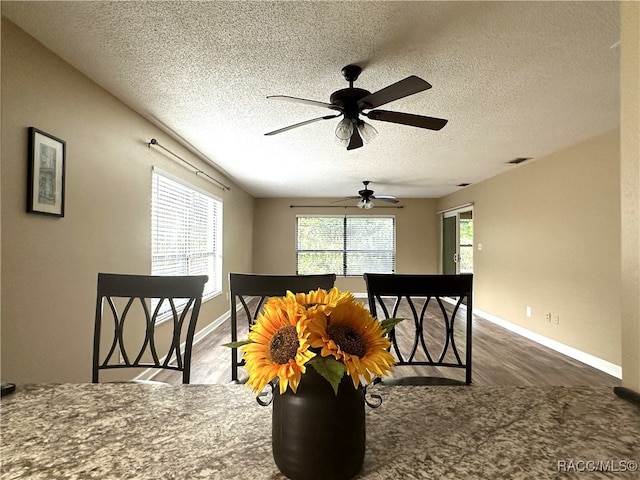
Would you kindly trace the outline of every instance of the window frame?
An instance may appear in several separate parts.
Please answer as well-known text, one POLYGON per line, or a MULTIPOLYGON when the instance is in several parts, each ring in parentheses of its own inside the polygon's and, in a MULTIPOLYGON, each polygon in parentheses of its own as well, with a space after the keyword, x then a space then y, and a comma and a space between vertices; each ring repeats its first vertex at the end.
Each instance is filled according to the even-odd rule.
MULTIPOLYGON (((356 278, 362 276, 362 274, 348 274, 349 269, 348 258, 349 254, 360 252, 372 253, 377 250, 366 250, 350 249, 347 247, 348 241, 348 219, 353 218, 382 218, 391 220, 393 228, 393 244, 390 249, 378 250, 376 251, 387 253, 391 252, 392 257, 391 262, 391 272, 385 273, 395 273, 396 270, 397 220, 395 215, 351 215, 343 214, 339 215, 325 214, 298 214, 295 218, 294 240, 295 248, 295 264, 296 274, 300 274, 299 265, 299 254, 302 252, 307 253, 311 253, 315 252, 320 253, 324 252, 341 253, 342 259, 342 267, 341 272, 325 271, 320 271, 314 272, 315 274, 328 273, 336 273, 337 277, 348 278, 356 278), (342 227, 343 231, 342 249, 300 249, 298 244, 299 236, 299 218, 339 218, 343 219, 342 227)), ((309 271, 301 274, 311 274, 309 271)))
MULTIPOLYGON (((151 185, 152 189, 151 196, 151 275, 163 275, 154 270, 154 261, 159 255, 154 249, 155 222, 154 218, 156 207, 154 207, 156 200, 155 190, 156 176, 162 177, 167 180, 177 184, 192 194, 206 197, 213 201, 212 217, 213 229, 208 240, 212 240, 212 250, 206 253, 194 250, 187 250, 182 257, 189 263, 189 259, 195 256, 211 258, 213 262, 213 267, 207 269, 206 273, 209 277, 203 293, 203 302, 222 294, 223 290, 222 262, 223 242, 223 218, 224 204, 221 198, 178 177, 160 169, 152 167, 151 185)), ((183 275, 198 275, 204 273, 200 272, 189 271, 183 275)), ((163 320, 171 315, 167 312, 158 319, 163 320)))

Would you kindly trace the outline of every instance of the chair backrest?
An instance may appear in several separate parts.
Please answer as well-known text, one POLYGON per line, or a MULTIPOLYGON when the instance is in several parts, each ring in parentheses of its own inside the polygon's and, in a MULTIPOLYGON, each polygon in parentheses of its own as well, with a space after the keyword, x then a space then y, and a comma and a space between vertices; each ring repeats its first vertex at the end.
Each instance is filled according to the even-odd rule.
MULTIPOLYGON (((246 318, 248 329, 254 323, 268 297, 284 296, 288 290, 297 293, 306 293, 312 290, 323 289, 328 290, 334 287, 336 274, 300 275, 270 275, 230 273, 229 277, 230 293, 231 331, 231 342, 238 341, 238 320, 237 311, 239 303, 246 318), (257 302, 250 305, 248 301, 253 298, 257 298, 257 302)), ((238 358, 239 352, 235 347, 232 351, 232 381, 238 382, 238 368, 244 365, 244 360, 238 358)))
MULTIPOLYGON (((370 312, 378 318, 406 318, 390 332, 391 350, 396 358, 396 365, 425 366, 460 368, 465 370, 465 383, 470 384, 472 380, 472 308, 473 274, 449 275, 373 274, 365 273, 364 278, 366 283, 370 312), (462 317, 466 324, 464 329, 456 329, 460 310, 466 310, 466 315, 462 317), (464 358, 459 354, 457 342, 464 341, 464 358)), ((398 383, 430 383, 425 376, 425 382, 420 382, 417 376, 414 380, 398 383)))
POLYGON ((96 384, 99 380, 99 371, 104 369, 145 368, 176 370, 183 373, 182 383, 190 383, 192 344, 201 304, 204 286, 208 279, 207 275, 193 276, 152 276, 98 273, 95 321, 92 381, 96 384), (157 338, 156 327, 159 320, 173 323, 170 338, 157 338), (101 345, 109 345, 102 350, 101 345))

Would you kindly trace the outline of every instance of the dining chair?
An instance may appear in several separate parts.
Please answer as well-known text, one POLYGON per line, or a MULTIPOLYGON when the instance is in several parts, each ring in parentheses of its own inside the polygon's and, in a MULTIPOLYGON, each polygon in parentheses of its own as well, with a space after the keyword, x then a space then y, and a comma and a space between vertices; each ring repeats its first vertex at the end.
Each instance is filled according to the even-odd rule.
MULTIPOLYGON (((319 289, 329 290, 335 285, 336 274, 296 275, 274 275, 230 273, 229 278, 230 291, 231 341, 235 343, 238 339, 238 310, 240 309, 247 322, 247 328, 251 327, 256 320, 264 304, 269 297, 286 295, 287 290, 298 293, 319 289), (256 302, 250 301, 256 298, 256 302)), ((232 382, 238 382, 238 370, 245 364, 244 359, 238 359, 239 353, 237 348, 232 348, 231 370, 232 382)))
POLYGON ((208 279, 208 275, 192 276, 154 276, 98 273, 93 355, 92 382, 98 383, 100 371, 110 369, 161 369, 182 372, 182 384, 190 383, 192 344, 201 304, 204 286, 208 279), (170 328, 158 328, 160 323, 170 323, 170 328))
POLYGON ((397 371, 408 370, 401 367, 411 367, 411 375, 403 375, 383 380, 384 384, 403 384, 468 385, 472 383, 472 304, 473 274, 449 275, 390 274, 376 274, 364 273, 370 312, 377 318, 405 318, 390 331, 391 351, 396 360, 397 371), (464 380, 442 376, 442 369, 464 369, 464 380), (438 375, 422 375, 423 371, 434 372, 438 375))

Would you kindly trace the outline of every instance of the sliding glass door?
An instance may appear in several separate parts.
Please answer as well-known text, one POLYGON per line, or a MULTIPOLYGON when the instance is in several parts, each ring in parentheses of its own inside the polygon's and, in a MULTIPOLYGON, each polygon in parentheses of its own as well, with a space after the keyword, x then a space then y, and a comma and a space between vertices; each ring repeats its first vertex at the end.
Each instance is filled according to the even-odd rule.
POLYGON ((473 273, 473 212, 472 207, 466 207, 464 208, 442 212, 442 274, 449 274, 473 273))

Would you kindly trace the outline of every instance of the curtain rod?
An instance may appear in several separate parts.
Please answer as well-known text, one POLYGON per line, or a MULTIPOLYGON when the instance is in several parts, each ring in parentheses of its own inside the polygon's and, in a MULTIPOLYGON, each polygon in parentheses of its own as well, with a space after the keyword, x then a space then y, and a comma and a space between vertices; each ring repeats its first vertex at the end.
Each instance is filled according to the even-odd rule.
MULTIPOLYGON (((345 208, 343 209, 352 208, 361 208, 356 206, 349 206, 329 205, 290 205, 290 208, 345 208)), ((400 209, 404 208, 404 206, 376 206, 375 209, 400 209)))
POLYGON ((230 187, 229 187, 216 179, 200 169, 191 163, 181 157, 160 144, 158 142, 155 138, 152 138, 148 144, 149 149, 153 145, 161 148, 172 155, 188 165, 195 170, 196 175, 203 175, 216 184, 224 190, 230 190, 230 187))

